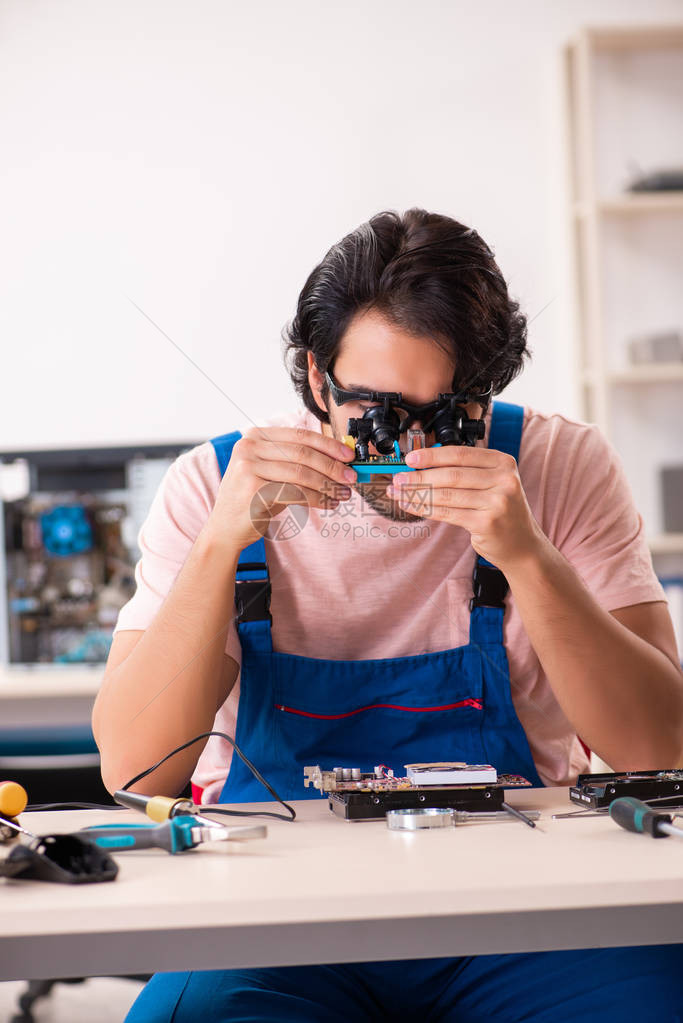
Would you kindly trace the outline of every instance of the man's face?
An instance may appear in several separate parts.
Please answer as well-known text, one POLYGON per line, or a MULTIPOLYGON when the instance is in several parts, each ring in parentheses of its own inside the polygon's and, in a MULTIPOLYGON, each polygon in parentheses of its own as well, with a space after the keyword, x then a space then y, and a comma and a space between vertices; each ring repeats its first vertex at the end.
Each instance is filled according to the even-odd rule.
MULTIPOLYGON (((343 389, 370 391, 401 392, 407 402, 420 405, 436 400, 440 393, 451 392, 455 369, 453 359, 429 338, 417 337, 392 324, 378 313, 371 311, 354 318, 344 336, 333 369, 334 380, 343 389)), ((348 431, 348 419, 362 417, 366 408, 372 407, 373 402, 350 402, 337 406, 329 394, 325 405, 320 394, 324 379, 315 366, 309 352, 309 381, 316 401, 320 408, 328 412, 331 425, 323 424, 323 432, 340 440, 348 431)), ((419 517, 405 511, 385 491, 392 478, 388 476, 377 476, 377 483, 354 484, 355 488, 374 510, 386 518, 404 522, 421 521, 419 517)), ((471 416, 480 417, 479 405, 469 405, 467 410, 471 416)), ((406 451, 407 435, 402 433, 399 442, 402 450, 406 451)), ((433 444, 434 435, 431 431, 425 438, 426 446, 433 444)), ((416 420, 410 428, 421 429, 423 424, 416 420)), ((378 454, 374 446, 370 445, 371 454, 378 454)))

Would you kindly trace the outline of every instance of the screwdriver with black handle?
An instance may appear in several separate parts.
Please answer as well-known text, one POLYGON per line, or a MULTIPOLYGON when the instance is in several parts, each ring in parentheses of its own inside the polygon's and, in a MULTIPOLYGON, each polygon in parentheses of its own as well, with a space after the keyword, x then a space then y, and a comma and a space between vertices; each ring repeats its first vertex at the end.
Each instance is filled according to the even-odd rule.
POLYGON ((654 810, 648 805, 633 797, 621 797, 611 802, 609 806, 609 814, 612 819, 623 828, 638 833, 648 834, 655 838, 661 838, 673 836, 683 838, 683 829, 673 825, 673 816, 665 812, 654 810))

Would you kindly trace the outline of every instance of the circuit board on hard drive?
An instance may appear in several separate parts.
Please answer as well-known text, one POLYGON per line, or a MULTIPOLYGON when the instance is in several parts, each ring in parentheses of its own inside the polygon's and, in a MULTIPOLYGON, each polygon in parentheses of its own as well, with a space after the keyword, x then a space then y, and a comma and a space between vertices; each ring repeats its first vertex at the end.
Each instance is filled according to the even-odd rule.
POLYGON ((373 771, 364 772, 359 768, 337 767, 327 771, 317 766, 304 767, 304 786, 312 785, 328 798, 330 809, 341 818, 354 821, 382 819, 389 810, 420 808, 451 808, 473 812, 497 811, 502 808, 505 788, 530 787, 531 782, 519 775, 499 774, 489 765, 471 765, 460 763, 406 764, 407 776, 397 777, 392 770, 383 765, 376 766, 373 771), (415 780, 421 777, 432 779, 429 785, 415 780), (481 781, 471 780, 481 776, 481 781))

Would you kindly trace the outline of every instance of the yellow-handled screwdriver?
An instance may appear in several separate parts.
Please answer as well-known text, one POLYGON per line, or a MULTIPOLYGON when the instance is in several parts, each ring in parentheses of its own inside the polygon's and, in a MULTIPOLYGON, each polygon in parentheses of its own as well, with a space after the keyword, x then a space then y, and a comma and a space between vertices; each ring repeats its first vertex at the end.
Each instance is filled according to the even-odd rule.
POLYGON ((0 782, 0 814, 6 817, 16 818, 25 808, 28 801, 26 790, 19 784, 13 781, 6 780, 0 782))
POLYGON ((8 780, 2 780, 0 784, 0 842, 9 841, 17 837, 20 832, 31 834, 21 827, 16 819, 25 808, 28 801, 26 790, 18 783, 8 780))
POLYGON ((19 824, 17 819, 27 806, 28 798, 26 791, 20 784, 13 781, 0 781, 0 842, 9 841, 16 838, 22 833, 32 839, 40 841, 39 837, 19 824))

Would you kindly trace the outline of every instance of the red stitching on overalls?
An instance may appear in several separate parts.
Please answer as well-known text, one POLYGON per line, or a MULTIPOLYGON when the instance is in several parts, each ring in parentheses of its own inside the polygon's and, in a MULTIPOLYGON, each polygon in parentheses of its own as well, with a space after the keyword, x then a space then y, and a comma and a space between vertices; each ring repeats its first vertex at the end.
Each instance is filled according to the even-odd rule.
POLYGON ((483 710, 483 702, 479 699, 469 698, 452 704, 432 707, 410 707, 385 703, 380 703, 366 706, 351 711, 338 714, 318 714, 278 704, 273 705, 280 711, 322 720, 329 720, 345 718, 371 709, 394 709, 411 713, 437 712, 464 707, 472 707, 479 710, 483 710))

